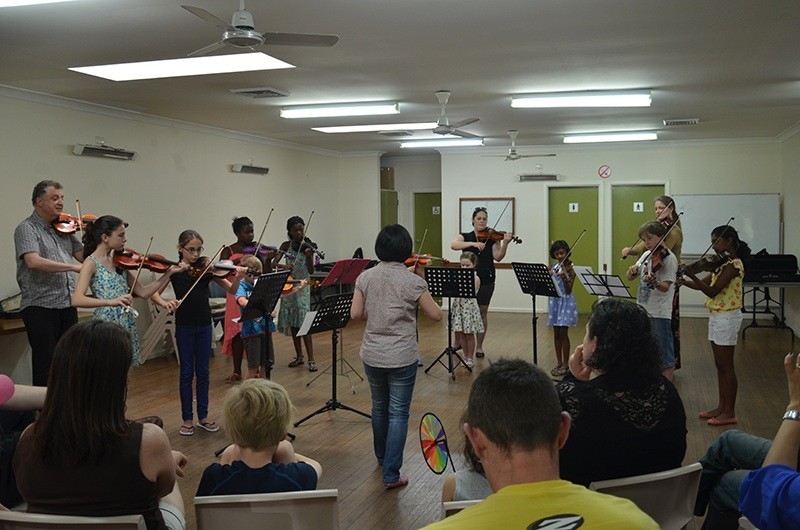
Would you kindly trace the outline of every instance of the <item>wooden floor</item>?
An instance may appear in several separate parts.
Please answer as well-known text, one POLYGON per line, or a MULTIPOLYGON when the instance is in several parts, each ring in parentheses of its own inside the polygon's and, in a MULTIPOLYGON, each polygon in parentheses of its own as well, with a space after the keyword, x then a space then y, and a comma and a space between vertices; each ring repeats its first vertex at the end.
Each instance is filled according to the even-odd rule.
MULTIPOLYGON (((444 423, 457 466, 463 465, 459 456, 462 439, 458 422, 474 375, 461 368, 452 382, 445 368, 436 364, 427 375, 420 368, 412 406, 403 470, 411 478, 407 487, 386 491, 382 488, 379 468, 373 455, 370 420, 344 409, 317 415, 294 430, 296 451, 318 460, 324 468, 319 488, 339 488, 340 528, 364 529, 383 528, 412 529, 439 519, 440 493, 444 478, 429 471, 421 455, 418 433, 419 420, 425 412, 434 412, 444 423)), ((177 434, 181 421, 178 393, 178 367, 174 357, 153 359, 132 372, 128 398, 128 418, 156 414, 162 417, 173 448, 189 456, 186 477, 179 481, 186 504, 187 528, 196 528, 192 500, 204 467, 215 461, 214 451, 228 443, 224 430, 213 434, 198 429, 194 436, 186 437, 177 434)), ((739 378, 738 429, 771 439, 777 430, 788 397, 781 358, 789 351, 791 335, 788 330, 750 329, 736 349, 736 365, 739 378)), ((695 462, 723 429, 711 427, 697 419, 697 412, 716 406, 716 377, 710 347, 706 339, 707 319, 682 319, 683 367, 676 374, 675 382, 687 410, 688 446, 685 463, 695 462)), ((322 407, 332 395, 332 376, 327 372, 314 381, 307 369, 286 367, 293 355, 289 338, 276 334, 277 365, 272 378, 287 387, 297 409, 296 420, 322 407)), ((477 373, 491 360, 502 356, 532 359, 532 328, 530 314, 490 313, 490 330, 485 346, 487 357, 476 362, 477 373)), ((370 408, 369 386, 358 377, 364 373, 357 353, 363 331, 362 323, 350 323, 342 332, 343 355, 356 371, 336 378, 340 402, 369 414, 370 408)), ((222 423, 221 404, 228 385, 223 381, 231 371, 230 359, 221 355, 211 359, 210 418, 222 423)), ((423 316, 420 320, 420 348, 426 368, 447 345, 446 323, 432 323, 423 316)), ((554 366, 551 330, 545 326, 546 318, 538 318, 538 365, 549 372, 554 366)), ((319 374, 330 364, 331 334, 319 334, 314 342, 319 374)), ((569 330, 573 348, 583 339, 585 318, 578 327, 569 330)))

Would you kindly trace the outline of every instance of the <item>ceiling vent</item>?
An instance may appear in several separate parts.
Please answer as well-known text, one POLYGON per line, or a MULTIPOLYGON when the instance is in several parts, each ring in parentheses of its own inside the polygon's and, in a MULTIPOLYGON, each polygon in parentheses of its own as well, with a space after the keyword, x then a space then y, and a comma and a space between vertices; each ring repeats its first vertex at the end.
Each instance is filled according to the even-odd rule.
POLYGON ((664 126, 693 126, 699 124, 699 118, 691 118, 689 119, 664 119, 662 122, 664 126))
POLYGON ((413 132, 408 130, 390 130, 388 131, 379 131, 378 135, 379 134, 391 138, 400 138, 413 136, 413 132))
POLYGON ((136 155, 135 152, 103 145, 92 145, 76 144, 73 149, 73 154, 81 156, 88 156, 108 158, 123 160, 133 160, 136 155))
POLYGON ((260 87, 256 88, 231 89, 230 92, 234 94, 240 95, 253 98, 271 98, 286 97, 290 95, 290 92, 284 91, 269 87, 260 87))
POLYGON ((518 177, 520 182, 541 181, 556 181, 560 180, 559 174, 520 174, 518 177))
POLYGON ((259 174, 264 175, 268 174, 269 168, 251 165, 237 164, 232 164, 231 167, 231 172, 242 173, 259 174))

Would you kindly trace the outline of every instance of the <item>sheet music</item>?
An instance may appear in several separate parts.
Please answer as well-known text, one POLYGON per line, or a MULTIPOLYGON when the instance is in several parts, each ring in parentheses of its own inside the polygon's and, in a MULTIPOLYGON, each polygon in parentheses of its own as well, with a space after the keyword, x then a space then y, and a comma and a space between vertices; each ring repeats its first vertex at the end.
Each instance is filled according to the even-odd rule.
POLYGON ((591 275, 595 275, 591 267, 587 266, 573 265, 573 269, 577 277, 586 290, 591 293, 591 291, 586 285, 584 281, 584 274, 591 275))
POLYGON ((317 314, 317 311, 308 311, 305 316, 302 324, 297 333, 298 337, 307 335, 315 318, 317 314))
POLYGON ((608 285, 610 291, 612 296, 628 298, 630 294, 627 288, 619 277, 615 276, 607 277, 608 285))

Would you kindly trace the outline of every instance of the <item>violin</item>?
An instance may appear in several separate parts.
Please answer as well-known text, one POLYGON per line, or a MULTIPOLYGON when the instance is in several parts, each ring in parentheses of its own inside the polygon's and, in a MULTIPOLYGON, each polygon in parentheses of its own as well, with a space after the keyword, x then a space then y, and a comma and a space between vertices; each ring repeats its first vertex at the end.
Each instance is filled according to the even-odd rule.
POLYGON ((135 270, 140 268, 144 268, 153 272, 162 274, 167 272, 171 266, 178 266, 179 263, 166 259, 164 256, 157 254, 142 254, 126 247, 122 252, 115 252, 113 257, 115 265, 121 269, 130 270, 135 270))
MULTIPOLYGON (((480 242, 485 242, 491 240, 497 242, 501 241, 505 238, 506 232, 487 228, 483 230, 476 233, 477 240, 480 242)), ((523 241, 518 237, 512 234, 511 239, 514 243, 519 244, 523 241)))
POLYGON ((96 220, 97 216, 89 214, 84 215, 80 217, 75 217, 64 213, 60 213, 58 218, 51 222, 55 230, 55 231, 61 235, 73 235, 79 230, 85 230, 86 224, 96 220))
POLYGON ((678 271, 678 277, 682 276, 686 274, 697 274, 701 272, 712 272, 718 270, 726 264, 731 261, 731 256, 726 253, 722 255, 716 254, 704 257, 694 262, 687 264, 680 264, 678 271))
MULTIPOLYGON (((197 278, 204 274, 219 278, 224 278, 230 275, 236 271, 238 267, 230 260, 224 260, 213 262, 209 268, 209 259, 206 257, 201 257, 188 267, 187 273, 191 276, 197 278)), ((247 273, 253 275, 259 275, 255 269, 247 268, 247 273)))
POLYGON ((296 250, 299 252, 304 246, 312 249, 313 253, 322 260, 325 259, 325 253, 319 249, 317 244, 316 244, 307 237, 304 237, 302 242, 296 250))
POLYGON ((440 260, 444 266, 450 264, 450 261, 444 258, 440 257, 433 256, 426 254, 411 253, 413 254, 405 260, 404 265, 407 266, 412 266, 416 265, 424 267, 429 265, 434 260, 440 260))
POLYGON ((260 244, 251 243, 246 245, 242 245, 242 254, 255 255, 258 257, 263 259, 272 254, 279 252, 279 250, 277 247, 260 244))
MULTIPOLYGON (((300 284, 305 280, 300 280, 292 279, 290 275, 287 279, 285 284, 282 289, 282 295, 289 294, 296 285, 300 284)), ((305 279, 307 285, 313 287, 318 287, 320 284, 320 280, 305 279)))

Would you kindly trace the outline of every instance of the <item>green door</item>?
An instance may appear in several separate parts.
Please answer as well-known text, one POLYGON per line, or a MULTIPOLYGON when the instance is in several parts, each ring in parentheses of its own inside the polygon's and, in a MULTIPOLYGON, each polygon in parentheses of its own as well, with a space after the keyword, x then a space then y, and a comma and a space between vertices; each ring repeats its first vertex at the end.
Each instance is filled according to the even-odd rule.
MULTIPOLYGON (((420 253, 436 256, 442 256, 442 233, 441 210, 441 193, 414 193, 414 251, 418 252, 423 236, 426 236, 420 253), (424 234, 427 228, 427 235, 424 234)), ((443 257, 454 261, 452 252, 448 250, 443 257)))
POLYGON ((398 195, 397 191, 387 190, 380 190, 381 196, 381 228, 391 224, 396 224, 398 221, 398 195))
MULTIPOLYGON (((547 247, 547 256, 548 264, 552 263, 549 253, 550 244, 556 240, 565 240, 571 247, 585 228, 585 234, 572 253, 571 260, 576 265, 589 266, 596 272, 603 272, 598 270, 598 235, 597 231, 598 221, 598 187, 550 187, 549 192, 549 233, 547 247)), ((577 278, 573 289, 580 313, 589 313, 596 297, 588 294, 577 278)))
POLYGON ((639 280, 627 281, 626 273, 629 266, 635 263, 637 258, 631 256, 624 260, 621 259, 621 248, 630 247, 638 242, 638 230, 645 223, 654 219, 653 201, 656 197, 664 194, 664 185, 623 185, 625 186, 611 186, 612 198, 612 268, 612 274, 619 275, 635 297, 638 289, 639 280))

